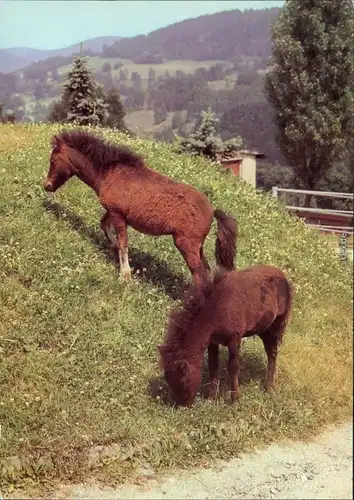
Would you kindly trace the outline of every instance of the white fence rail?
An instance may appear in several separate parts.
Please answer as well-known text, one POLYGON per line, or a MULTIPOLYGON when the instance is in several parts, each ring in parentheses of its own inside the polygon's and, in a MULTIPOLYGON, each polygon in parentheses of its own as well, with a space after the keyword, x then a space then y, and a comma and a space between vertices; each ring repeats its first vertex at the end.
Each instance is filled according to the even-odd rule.
MULTIPOLYGON (((338 216, 342 219, 344 218, 348 220, 349 224, 344 226, 331 224, 316 224, 309 222, 306 223, 307 226, 321 231, 351 235, 353 234, 353 227, 349 225, 353 220, 353 211, 345 210, 337 210, 306 207, 300 207, 284 205, 287 209, 293 212, 303 212, 321 215, 329 215, 338 216)), ((294 189, 282 188, 277 186, 272 186, 272 196, 278 199, 279 193, 291 193, 297 195, 305 194, 306 195, 319 196, 332 198, 353 200, 353 193, 347 193, 338 192, 316 191, 294 189)))
POLYGON ((278 197, 278 192, 287 192, 297 194, 307 194, 315 196, 332 197, 336 198, 349 199, 353 199, 353 194, 351 193, 334 192, 320 191, 301 190, 295 189, 281 188, 277 186, 273 186, 272 189, 272 193, 273 197, 278 197))

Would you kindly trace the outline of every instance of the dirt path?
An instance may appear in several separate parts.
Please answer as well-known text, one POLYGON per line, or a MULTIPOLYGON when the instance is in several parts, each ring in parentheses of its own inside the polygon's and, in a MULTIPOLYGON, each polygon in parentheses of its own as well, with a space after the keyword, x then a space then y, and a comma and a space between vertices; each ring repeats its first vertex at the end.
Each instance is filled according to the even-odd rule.
POLYGON ((55 494, 55 498, 86 499, 217 499, 341 499, 352 499, 353 431, 352 423, 347 423, 318 437, 310 443, 298 443, 285 446, 274 445, 250 455, 246 455, 226 463, 219 463, 217 467, 200 471, 193 474, 182 473, 167 477, 159 484, 154 477, 147 477, 144 486, 126 486, 116 489, 106 488, 102 489, 94 485, 83 485, 72 487, 63 487, 55 494))

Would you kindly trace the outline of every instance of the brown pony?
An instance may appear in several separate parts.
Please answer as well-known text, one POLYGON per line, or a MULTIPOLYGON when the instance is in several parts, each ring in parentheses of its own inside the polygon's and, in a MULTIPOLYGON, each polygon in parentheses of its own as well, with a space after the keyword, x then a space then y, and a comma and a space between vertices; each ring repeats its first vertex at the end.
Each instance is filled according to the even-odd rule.
POLYGON ((211 227, 213 216, 217 219, 218 229, 215 254, 218 265, 229 270, 233 270, 236 250, 236 221, 221 210, 214 210, 206 196, 190 186, 176 181, 149 168, 141 157, 126 147, 119 145, 110 145, 91 133, 79 129, 72 131, 65 131, 53 137, 49 171, 43 185, 44 189, 49 192, 54 192, 70 178, 75 175, 94 190, 106 211, 101 220, 101 228, 112 245, 117 246, 119 257, 122 277, 130 280, 131 272, 128 256, 127 224, 142 233, 156 236, 165 235, 172 235, 175 245, 182 255, 190 271, 195 282, 200 282, 201 276, 211 270, 203 252, 203 243, 211 227), (112 223, 116 233, 116 243, 110 227, 112 223))
POLYGON ((226 346, 229 352, 228 371, 231 382, 231 401, 235 401, 239 394, 238 380, 240 343, 243 337, 258 335, 263 342, 268 359, 268 373, 266 390, 275 388, 277 351, 284 333, 292 306, 292 287, 281 270, 276 267, 259 265, 232 272, 220 271, 213 279, 209 278, 202 284, 192 286, 187 293, 182 308, 176 310, 170 314, 169 322, 165 344, 158 346, 166 381, 176 403, 185 406, 192 404, 201 382, 201 367, 206 348, 208 348, 208 359, 210 386, 210 395, 215 397, 218 381, 218 352, 219 344, 226 346))

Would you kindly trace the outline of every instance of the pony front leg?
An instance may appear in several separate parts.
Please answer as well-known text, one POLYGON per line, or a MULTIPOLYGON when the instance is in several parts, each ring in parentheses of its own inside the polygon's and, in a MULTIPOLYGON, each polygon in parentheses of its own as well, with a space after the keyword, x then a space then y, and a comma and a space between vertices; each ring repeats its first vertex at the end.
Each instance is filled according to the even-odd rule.
POLYGON ((127 225, 126 220, 120 214, 116 214, 111 215, 111 220, 116 232, 118 252, 119 256, 120 266, 120 274, 124 281, 129 281, 131 278, 131 269, 129 264, 128 255, 128 248, 127 225))
POLYGON ((207 393, 207 397, 215 397, 217 393, 219 378, 219 344, 210 343, 208 347, 208 358, 209 380, 209 385, 207 393))
POLYGON ((230 380, 231 390, 231 402, 234 403, 239 396, 239 383, 238 379, 239 371, 239 357, 240 343, 242 342, 238 338, 233 344, 228 346, 229 353, 228 368, 228 372, 230 380))

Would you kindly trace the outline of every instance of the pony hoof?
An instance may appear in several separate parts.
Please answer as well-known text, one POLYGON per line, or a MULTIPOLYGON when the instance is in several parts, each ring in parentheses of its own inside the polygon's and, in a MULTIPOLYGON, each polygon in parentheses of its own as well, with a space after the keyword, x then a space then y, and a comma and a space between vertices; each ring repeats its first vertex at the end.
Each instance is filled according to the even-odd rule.
POLYGON ((131 271, 130 270, 128 271, 123 271, 121 274, 122 280, 126 282, 127 282, 131 281, 132 277, 131 275, 131 271))
POLYGON ((205 388, 203 392, 203 396, 207 399, 215 399, 217 396, 218 389, 218 385, 214 383, 211 383, 210 385, 205 388))
POLYGON ((231 404, 235 404, 239 398, 240 397, 240 393, 235 391, 231 391, 231 404))

